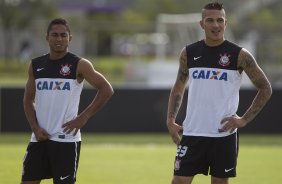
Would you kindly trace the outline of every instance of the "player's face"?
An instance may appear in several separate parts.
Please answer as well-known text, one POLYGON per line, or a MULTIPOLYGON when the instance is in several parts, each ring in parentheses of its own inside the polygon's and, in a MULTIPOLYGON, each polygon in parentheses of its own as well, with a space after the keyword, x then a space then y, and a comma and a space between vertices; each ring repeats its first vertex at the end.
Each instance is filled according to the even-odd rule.
POLYGON ((53 25, 50 30, 48 35, 46 37, 47 42, 49 43, 50 51, 50 52, 54 52, 58 54, 67 52, 68 46, 71 39, 71 36, 67 30, 67 28, 63 25, 57 24, 59 25, 53 25))
POLYGON ((202 19, 200 22, 202 28, 204 29, 206 37, 206 41, 209 45, 213 46, 221 44, 224 40, 224 33, 226 26, 227 21, 226 20, 225 15, 225 11, 223 10, 204 10, 202 19))

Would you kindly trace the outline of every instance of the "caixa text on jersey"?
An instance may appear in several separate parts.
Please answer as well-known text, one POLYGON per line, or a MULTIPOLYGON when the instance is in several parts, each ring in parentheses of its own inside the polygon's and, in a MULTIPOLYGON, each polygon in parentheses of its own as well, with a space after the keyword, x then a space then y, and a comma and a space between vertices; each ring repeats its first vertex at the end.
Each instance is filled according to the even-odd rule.
POLYGON ((38 81, 36 85, 38 91, 39 90, 68 90, 69 92, 70 88, 70 84, 69 82, 59 81, 38 81))
POLYGON ((194 79, 207 79, 218 80, 222 80, 227 81, 227 72, 224 72, 212 70, 196 70, 192 72, 192 75, 194 79))

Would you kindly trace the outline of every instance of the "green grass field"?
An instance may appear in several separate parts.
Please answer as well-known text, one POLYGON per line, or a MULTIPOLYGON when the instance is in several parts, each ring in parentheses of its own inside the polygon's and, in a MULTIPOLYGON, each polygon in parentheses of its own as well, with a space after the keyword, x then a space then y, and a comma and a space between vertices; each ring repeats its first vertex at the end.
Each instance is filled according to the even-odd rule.
MULTIPOLYGON (((77 184, 169 184, 171 179, 173 170, 173 163, 176 147, 172 143, 168 134, 84 134, 79 167, 77 177, 77 184)), ((230 180, 231 184, 280 184, 282 180, 281 168, 282 170, 282 135, 240 135, 240 146, 237 172, 238 177, 230 180)), ((22 161, 29 138, 30 134, 6 134, 0 133, 0 183, 13 184, 20 183, 22 161)), ((210 177, 197 175, 194 180, 193 184, 205 184, 210 183, 210 177)), ((41 184, 51 184, 53 180, 44 180, 41 184)))

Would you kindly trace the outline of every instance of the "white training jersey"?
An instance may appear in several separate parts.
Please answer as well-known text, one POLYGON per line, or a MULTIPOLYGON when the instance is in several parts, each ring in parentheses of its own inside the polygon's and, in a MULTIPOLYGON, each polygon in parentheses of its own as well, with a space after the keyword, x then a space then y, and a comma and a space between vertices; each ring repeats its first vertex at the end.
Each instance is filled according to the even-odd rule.
MULTIPOLYGON (((63 131, 62 125, 67 122, 73 119, 77 116, 79 105, 81 90, 82 92, 83 82, 78 83, 76 77, 76 71, 78 63, 80 59, 79 57, 71 53, 67 53, 64 57, 58 60, 49 60, 49 54, 33 59, 32 62, 33 71, 35 79, 36 94, 35 95, 35 105, 36 117, 40 127, 46 130, 50 135, 50 140, 61 142, 72 142, 81 141, 81 135, 79 130, 75 136, 73 136, 73 132, 69 134, 65 134, 63 131)), ((31 142, 35 142, 37 141, 33 132, 31 139, 31 142)))
POLYGON ((183 134, 192 136, 221 137, 229 135, 235 132, 220 132, 219 129, 221 129, 223 125, 221 123, 222 119, 236 114, 239 103, 239 92, 242 76, 237 67, 237 62, 239 53, 242 48, 228 41, 224 41, 221 45, 214 47, 210 47, 205 44, 204 39, 193 44, 186 46, 189 73, 188 90, 188 97, 186 117, 183 123, 183 134))

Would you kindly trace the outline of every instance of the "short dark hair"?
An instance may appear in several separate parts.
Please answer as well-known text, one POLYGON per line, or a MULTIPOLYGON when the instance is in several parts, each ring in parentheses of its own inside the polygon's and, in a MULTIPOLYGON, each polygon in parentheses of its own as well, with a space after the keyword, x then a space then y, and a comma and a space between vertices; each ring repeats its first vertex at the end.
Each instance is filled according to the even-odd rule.
POLYGON ((210 10, 220 10, 224 9, 223 4, 224 3, 220 3, 216 1, 216 2, 209 3, 205 5, 203 9, 210 10))
POLYGON ((53 25, 64 25, 69 33, 70 34, 71 34, 70 32, 70 28, 68 23, 65 19, 61 18, 56 18, 52 20, 49 24, 47 30, 47 35, 49 35, 50 29, 51 31, 53 25))
POLYGON ((219 11, 223 10, 225 12, 223 5, 223 3, 220 3, 216 1, 215 2, 209 3, 204 6, 202 10, 202 18, 206 17, 205 16, 205 10, 219 10, 219 11))

